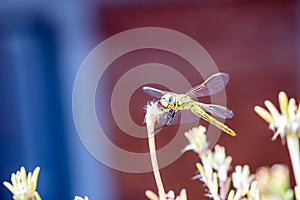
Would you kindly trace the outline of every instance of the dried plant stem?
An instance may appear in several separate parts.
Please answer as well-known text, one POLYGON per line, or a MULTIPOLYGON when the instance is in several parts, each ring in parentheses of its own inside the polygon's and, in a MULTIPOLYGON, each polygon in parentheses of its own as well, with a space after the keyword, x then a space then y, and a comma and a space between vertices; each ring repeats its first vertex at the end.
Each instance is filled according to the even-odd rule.
POLYGON ((162 180, 160 174, 157 158, 156 154, 155 137, 154 130, 154 126, 158 116, 157 116, 155 112, 153 113, 152 114, 151 109, 147 109, 146 117, 146 121, 148 136, 148 141, 150 154, 151 162, 155 179, 156 183, 158 189, 159 199, 164 200, 166 199, 166 194, 163 185, 162 180))
POLYGON ((153 132, 149 134, 149 131, 148 134, 148 139, 150 154, 153 171, 154 175, 158 190, 158 192, 160 199, 165 199, 165 192, 161 178, 158 164, 156 155, 155 138, 153 132))
POLYGON ((299 144, 299 140, 297 136, 298 135, 292 134, 287 134, 286 141, 287 139, 287 144, 292 165, 293 169, 293 171, 297 187, 298 186, 300 186, 300 165, 299 144))

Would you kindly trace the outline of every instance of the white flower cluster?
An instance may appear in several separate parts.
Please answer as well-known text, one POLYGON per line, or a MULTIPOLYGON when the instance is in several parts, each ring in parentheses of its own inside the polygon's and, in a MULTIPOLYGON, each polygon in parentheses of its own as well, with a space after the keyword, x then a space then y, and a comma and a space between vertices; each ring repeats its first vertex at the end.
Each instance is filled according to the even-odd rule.
POLYGON ((280 92, 278 96, 281 114, 278 110, 271 102, 267 100, 264 102, 266 107, 267 107, 268 111, 260 106, 256 106, 254 109, 258 115, 266 121, 271 129, 274 133, 272 140, 275 140, 279 136, 280 136, 283 144, 287 143, 287 145, 293 169, 296 185, 294 189, 296 199, 300 199, 300 154, 299 140, 300 134, 300 106, 297 106, 296 102, 294 98, 288 99, 288 98, 285 92, 280 92))
POLYGON ((75 196, 74 200, 88 200, 90 199, 86 196, 83 198, 79 196, 75 196))
POLYGON ((300 107, 296 105, 296 102, 294 98, 291 98, 289 101, 285 92, 280 92, 278 96, 281 114, 270 100, 266 100, 264 103, 268 110, 268 111, 265 109, 259 106, 255 106, 255 110, 257 114, 261 117, 268 123, 269 123, 270 129, 274 131, 274 135, 272 139, 273 140, 275 140, 278 136, 278 135, 282 138, 283 142, 284 142, 287 135, 296 135, 298 138, 300 134, 300 107))
POLYGON ((40 169, 39 167, 36 167, 32 174, 30 171, 27 176, 26 171, 24 167, 21 167, 20 170, 15 173, 12 173, 11 178, 11 183, 5 181, 5 182, 2 183, 12 192, 14 200, 39 200, 41 199, 36 189, 37 184, 38 176, 40 169))
POLYGON ((180 196, 176 196, 173 190, 171 190, 165 195, 165 199, 160 198, 153 192, 149 190, 146 191, 145 194, 149 199, 150 200, 187 200, 187 196, 186 191, 185 189, 182 189, 179 195, 180 196))
POLYGON ((232 157, 226 155, 225 148, 218 145, 215 146, 214 151, 211 151, 208 147, 208 143, 206 139, 206 128, 200 126, 185 133, 185 135, 189 142, 189 145, 183 150, 192 150, 198 154, 201 160, 201 163, 197 163, 196 166, 200 174, 195 177, 200 178, 200 180, 207 186, 209 193, 206 195, 215 200, 238 200, 243 198, 250 199, 259 200, 259 192, 257 186, 257 182, 253 181, 254 177, 250 172, 249 166, 237 166, 231 176, 229 176, 229 171, 231 168, 232 157), (231 182, 235 190, 230 190, 231 182))

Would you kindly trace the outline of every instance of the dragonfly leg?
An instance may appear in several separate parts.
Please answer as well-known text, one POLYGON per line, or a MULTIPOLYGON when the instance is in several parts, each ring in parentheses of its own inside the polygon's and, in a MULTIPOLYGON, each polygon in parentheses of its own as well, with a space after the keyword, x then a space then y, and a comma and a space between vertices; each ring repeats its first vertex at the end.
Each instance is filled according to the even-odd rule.
POLYGON ((169 120, 167 122, 164 126, 164 127, 170 125, 172 122, 174 118, 176 113, 175 110, 171 109, 170 109, 168 113, 168 116, 170 116, 169 120))
POLYGON ((155 128, 154 131, 156 131, 160 129, 170 125, 172 122, 174 118, 176 113, 175 110, 171 109, 170 109, 167 114, 167 116, 169 116, 170 117, 166 123, 162 126, 155 128))

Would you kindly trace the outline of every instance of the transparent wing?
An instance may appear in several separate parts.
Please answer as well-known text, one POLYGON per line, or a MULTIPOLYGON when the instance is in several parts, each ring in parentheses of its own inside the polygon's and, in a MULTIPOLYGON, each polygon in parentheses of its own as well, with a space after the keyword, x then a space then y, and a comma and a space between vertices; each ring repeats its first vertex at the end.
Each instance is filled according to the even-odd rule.
POLYGON ((231 118, 232 118, 234 114, 233 111, 223 106, 211 104, 206 104, 198 102, 196 102, 204 111, 208 112, 212 115, 218 117, 226 119, 231 118))
POLYGON ((165 91, 160 90, 152 87, 146 86, 143 87, 144 92, 145 92, 150 95, 159 99, 165 94, 169 93, 170 94, 176 95, 176 94, 171 92, 165 91))
POLYGON ((160 99, 163 95, 167 93, 168 92, 164 91, 154 88, 146 86, 143 87, 144 92, 146 92, 148 94, 152 96, 160 99))
MULTIPOLYGON (((199 120, 200 120, 199 116, 195 115, 195 114, 188 110, 179 110, 181 111, 177 111, 173 119, 171 124, 189 123, 199 120)), ((167 115, 167 113, 160 115, 158 122, 159 124, 164 125, 169 121, 170 117, 170 116, 167 115)))
POLYGON ((208 79, 201 84, 192 88, 186 92, 186 96, 187 95, 193 98, 194 97, 201 97, 211 95, 216 93, 219 92, 224 89, 224 88, 228 83, 230 78, 228 73, 216 73, 208 78, 208 79))

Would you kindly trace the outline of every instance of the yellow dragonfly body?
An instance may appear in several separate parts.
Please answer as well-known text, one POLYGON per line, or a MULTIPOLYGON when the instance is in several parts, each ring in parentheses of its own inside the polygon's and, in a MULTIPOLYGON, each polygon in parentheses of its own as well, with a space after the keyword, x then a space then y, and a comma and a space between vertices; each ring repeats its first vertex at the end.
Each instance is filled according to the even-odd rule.
MULTIPOLYGON (((225 107, 223 106, 211 104, 206 104, 192 100, 193 97, 201 97, 216 93, 222 90, 227 84, 229 80, 229 75, 225 73, 218 73, 211 76, 205 81, 201 84, 197 86, 192 88, 184 94, 177 94, 172 92, 164 91, 154 88, 146 86, 142 88, 145 92, 155 97, 160 98, 160 102, 165 109, 165 115, 163 119, 165 123, 164 126, 170 125, 172 123, 175 116, 179 111, 189 111, 199 118, 199 117, 207 121, 231 136, 236 136, 236 133, 226 125, 211 116, 212 115, 223 118, 233 118, 233 112, 225 107), (211 115, 210 115, 206 112, 209 112, 211 115)), ((196 119, 195 117, 188 115, 191 120, 196 119)), ((186 120, 189 121, 189 119, 186 120)))

